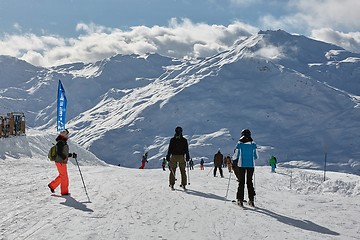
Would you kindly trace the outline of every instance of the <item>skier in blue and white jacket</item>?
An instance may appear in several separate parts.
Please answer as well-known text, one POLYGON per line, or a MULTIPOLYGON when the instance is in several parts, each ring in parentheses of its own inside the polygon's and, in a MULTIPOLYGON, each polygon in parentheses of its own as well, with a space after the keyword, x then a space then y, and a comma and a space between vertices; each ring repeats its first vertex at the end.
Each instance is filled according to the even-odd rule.
POLYGON ((246 181, 248 192, 249 201, 249 205, 254 206, 254 200, 255 192, 253 184, 253 180, 252 180, 254 172, 254 161, 258 158, 256 150, 257 147, 256 144, 251 137, 251 133, 249 129, 242 130, 240 139, 237 144, 234 151, 233 160, 233 167, 235 174, 237 177, 239 182, 237 196, 237 203, 243 207, 244 197, 245 176, 246 174, 246 181))

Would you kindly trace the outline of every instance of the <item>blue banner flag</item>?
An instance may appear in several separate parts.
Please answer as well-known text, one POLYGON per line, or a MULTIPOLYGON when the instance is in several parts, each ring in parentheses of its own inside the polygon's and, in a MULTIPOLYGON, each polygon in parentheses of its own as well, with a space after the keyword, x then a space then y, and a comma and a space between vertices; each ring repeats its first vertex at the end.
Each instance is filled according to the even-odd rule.
POLYGON ((65 93, 65 89, 64 89, 62 84, 60 80, 59 81, 58 87, 57 106, 57 131, 60 131, 58 132, 65 130, 66 116, 66 107, 67 101, 65 93))

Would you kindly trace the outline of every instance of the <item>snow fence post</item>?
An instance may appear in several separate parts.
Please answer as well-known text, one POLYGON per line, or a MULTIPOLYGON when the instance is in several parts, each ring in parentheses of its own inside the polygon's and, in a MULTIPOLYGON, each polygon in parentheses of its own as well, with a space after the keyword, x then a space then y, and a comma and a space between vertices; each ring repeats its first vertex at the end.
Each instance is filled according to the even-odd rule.
POLYGON ((289 186, 290 190, 292 187, 292 167, 291 163, 289 163, 289 159, 289 155, 287 152, 286 157, 286 162, 288 162, 289 164, 290 171, 290 178, 289 181, 290 179, 289 186))

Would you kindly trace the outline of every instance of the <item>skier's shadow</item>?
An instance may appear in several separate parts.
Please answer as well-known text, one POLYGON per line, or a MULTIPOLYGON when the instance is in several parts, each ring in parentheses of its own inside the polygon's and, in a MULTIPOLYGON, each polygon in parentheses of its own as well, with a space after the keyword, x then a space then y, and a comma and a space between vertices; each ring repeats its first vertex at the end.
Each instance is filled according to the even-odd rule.
POLYGON ((267 215, 276 219, 280 222, 284 223, 285 224, 306 230, 316 232, 323 234, 334 235, 340 235, 340 234, 329 229, 325 227, 319 225, 313 222, 308 220, 304 220, 296 219, 282 215, 279 214, 266 209, 261 208, 257 206, 255 210, 254 208, 254 211, 267 215))
MULTIPOLYGON (((74 197, 68 196, 60 196, 58 197, 63 197, 65 200, 65 202, 59 203, 66 206, 72 207, 79 210, 86 212, 94 212, 93 210, 87 207, 84 203, 85 202, 80 202, 73 198, 74 197)), ((55 196, 54 194, 53 196, 55 196)))
POLYGON ((195 190, 189 189, 185 191, 187 192, 185 193, 189 194, 199 196, 201 197, 214 199, 223 201, 227 199, 224 197, 219 196, 211 193, 206 193, 197 191, 195 190))
POLYGON ((286 173, 282 172, 276 172, 276 174, 280 175, 284 175, 290 177, 291 177, 291 174, 286 173))

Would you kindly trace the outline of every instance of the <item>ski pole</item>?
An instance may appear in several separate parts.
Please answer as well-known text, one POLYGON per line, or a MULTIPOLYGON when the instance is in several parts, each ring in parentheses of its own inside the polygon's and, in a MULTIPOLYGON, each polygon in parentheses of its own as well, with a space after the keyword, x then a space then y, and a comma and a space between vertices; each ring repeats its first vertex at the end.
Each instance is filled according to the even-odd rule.
POLYGON ((75 158, 78 168, 82 181, 85 191, 86 194, 89 202, 91 202, 89 197, 87 191, 84 181, 81 170, 80 169, 77 159, 78 158, 75 158))
POLYGON ((173 170, 169 164, 169 168, 175 179, 176 182, 177 180, 177 179, 173 170))
POLYGON ((230 172, 228 184, 225 198, 225 202, 226 202, 228 194, 229 187, 230 183, 231 175, 232 172, 230 172))
POLYGON ((253 173, 254 180, 254 191, 255 193, 254 200, 256 200, 256 184, 255 171, 255 160, 254 163, 254 175, 253 173))
POLYGON ((190 185, 190 173, 189 164, 187 161, 187 163, 188 175, 187 173, 188 177, 188 185, 190 185))
POLYGON ((207 177, 214 168, 214 165, 208 173, 207 175, 207 177))

